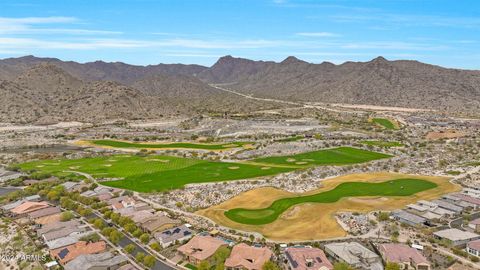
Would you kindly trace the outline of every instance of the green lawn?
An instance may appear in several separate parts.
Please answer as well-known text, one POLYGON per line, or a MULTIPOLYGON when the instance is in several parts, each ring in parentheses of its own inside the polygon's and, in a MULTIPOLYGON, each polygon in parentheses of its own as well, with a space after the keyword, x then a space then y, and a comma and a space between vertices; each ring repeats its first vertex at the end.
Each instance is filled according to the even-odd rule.
POLYGON ((393 122, 388 119, 382 118, 374 118, 373 117, 372 122, 377 124, 387 129, 397 129, 397 128, 393 122))
POLYGON ((360 143, 367 145, 383 147, 387 148, 394 147, 402 147, 405 145, 401 143, 396 141, 361 141, 360 143))
POLYGON ((253 161, 258 163, 280 165, 303 166, 301 167, 324 165, 344 165, 360 163, 380 159, 391 157, 390 155, 349 147, 340 147, 329 149, 316 151, 286 156, 280 156, 261 158, 253 160, 253 161))
POLYGON ((214 150, 219 150, 240 147, 252 143, 248 142, 233 142, 218 144, 213 144, 191 143, 137 143, 120 141, 112 140, 92 140, 90 142, 96 145, 103 146, 107 146, 119 148, 135 148, 142 149, 146 148, 163 149, 168 148, 191 149, 214 150))
POLYGON ((302 196, 280 199, 273 202, 269 207, 261 209, 251 209, 237 208, 226 211, 225 216, 238 223, 256 225, 268 224, 276 220, 281 214, 294 205, 306 203, 333 203, 345 197, 380 196, 409 196, 419 192, 437 187, 437 184, 431 182, 426 180, 418 179, 398 179, 379 183, 353 182, 349 182, 343 183, 331 190, 307 196, 302 196))

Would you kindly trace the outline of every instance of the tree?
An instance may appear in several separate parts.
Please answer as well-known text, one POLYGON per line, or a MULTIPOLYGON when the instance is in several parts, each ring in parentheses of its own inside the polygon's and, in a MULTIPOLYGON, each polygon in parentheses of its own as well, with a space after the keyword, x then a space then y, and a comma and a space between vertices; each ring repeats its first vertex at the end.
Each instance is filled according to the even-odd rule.
POLYGON ((390 262, 388 262, 385 267, 385 270, 400 270, 400 265, 396 263, 390 262))
POLYGON ((48 192, 46 196, 47 196, 48 200, 55 201, 60 199, 60 195, 58 191, 53 190, 49 192, 48 192))
POLYGON ((68 221, 74 218, 74 214, 70 211, 66 211, 61 214, 60 219, 63 222, 68 221))
POLYGON ((142 235, 143 231, 139 228, 137 228, 132 234, 133 236, 138 238, 139 237, 142 235))
POLYGON ((94 220, 93 224, 97 229, 102 230, 105 226, 104 221, 99 218, 98 218, 94 220))
POLYGON ((117 244, 118 244, 121 238, 122 234, 116 230, 114 230, 110 233, 109 238, 109 239, 112 243, 117 244))
POLYGON ((137 252, 137 253, 135 257, 136 261, 142 263, 144 258, 145 258, 145 254, 142 252, 137 252))
POLYGON ((132 233, 137 229, 137 226, 135 224, 131 223, 127 224, 126 224, 124 228, 127 232, 132 233))
POLYGON ((154 250, 158 252, 161 250, 161 247, 159 243, 157 242, 152 242, 154 243, 150 244, 150 247, 154 250))
POLYGON ((347 264, 343 262, 338 262, 334 264, 334 270, 352 270, 354 269, 347 264))
POLYGON ((152 255, 148 255, 143 258, 143 264, 148 268, 152 268, 155 264, 156 259, 152 255))
POLYGON ((149 242, 150 238, 149 234, 146 233, 142 234, 139 238, 139 239, 142 243, 147 244, 149 242))
POLYGON ((280 270, 280 267, 278 265, 271 261, 267 261, 267 262, 263 264, 262 269, 263 270, 280 270))
POLYGON ((380 221, 380 222, 389 220, 389 213, 387 212, 379 212, 378 215, 378 221, 380 221))
POLYGON ((128 245, 124 247, 124 249, 127 253, 132 254, 132 253, 136 248, 137 247, 133 244, 128 244, 128 245))
POLYGON ((207 261, 202 261, 198 264, 197 269, 198 270, 209 270, 210 268, 211 267, 209 262, 207 261))

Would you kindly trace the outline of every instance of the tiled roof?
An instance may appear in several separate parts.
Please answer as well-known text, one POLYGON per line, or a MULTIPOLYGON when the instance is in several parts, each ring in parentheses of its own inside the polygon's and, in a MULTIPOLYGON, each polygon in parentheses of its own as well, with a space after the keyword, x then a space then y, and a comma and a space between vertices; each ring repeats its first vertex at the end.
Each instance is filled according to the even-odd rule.
POLYGON ((11 212, 15 214, 23 214, 28 213, 41 209, 46 208, 48 207, 48 203, 43 201, 44 202, 35 202, 27 201, 25 202, 24 202, 18 206, 12 209, 11 212))
POLYGON ((238 268, 243 268, 251 270, 260 270, 265 262, 269 261, 273 254, 268 248, 253 247, 248 245, 244 243, 242 243, 233 247, 230 255, 225 262, 225 267, 238 268))
POLYGON ((430 264, 427 260, 419 251, 404 244, 394 244, 388 243, 390 244, 380 244, 379 249, 382 254, 387 262, 401 263, 413 261, 416 264, 430 264))
POLYGON ((49 253, 54 257, 58 259, 61 264, 63 265, 76 258, 81 255, 88 254, 94 254, 102 252, 106 249, 106 242, 102 241, 90 243, 84 241, 80 241, 72 245, 53 250, 49 253))
POLYGON ((296 247, 292 247, 286 249, 285 253, 289 262, 292 266, 294 270, 316 270, 324 268, 325 269, 333 269, 333 265, 331 263, 327 258, 325 254, 322 250, 315 248, 296 247))
POLYGON ((203 236, 197 235, 191 239, 188 243, 178 248, 177 250, 185 255, 190 256, 198 260, 203 260, 207 259, 213 255, 220 246, 227 245, 224 241, 219 239, 208 236, 203 236))

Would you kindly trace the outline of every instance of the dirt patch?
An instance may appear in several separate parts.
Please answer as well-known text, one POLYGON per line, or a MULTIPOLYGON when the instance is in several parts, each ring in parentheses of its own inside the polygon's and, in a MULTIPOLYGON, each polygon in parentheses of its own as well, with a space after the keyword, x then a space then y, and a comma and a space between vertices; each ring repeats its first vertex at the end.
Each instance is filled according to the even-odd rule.
POLYGON ((232 166, 230 167, 227 168, 231 170, 236 170, 240 168, 241 167, 235 166, 232 166))
POLYGON ((447 130, 445 131, 431 132, 427 133, 426 138, 428 140, 434 140, 447 139, 460 138, 466 136, 466 134, 455 130, 447 130))

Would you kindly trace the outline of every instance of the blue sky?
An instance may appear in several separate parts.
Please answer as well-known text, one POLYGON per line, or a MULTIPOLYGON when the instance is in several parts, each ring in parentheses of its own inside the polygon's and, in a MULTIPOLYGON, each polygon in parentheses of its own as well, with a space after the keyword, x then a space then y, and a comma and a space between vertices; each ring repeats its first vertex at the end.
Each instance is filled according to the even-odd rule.
POLYGON ((121 61, 133 64, 180 63, 194 63, 211 66, 220 56, 230 55, 258 60, 280 61, 290 55, 315 63, 326 61, 337 63, 348 61, 367 61, 380 55, 390 59, 412 59, 448 67, 480 69, 480 1, 412 0, 339 0, 335 1, 283 0, 210 0, 172 1, 161 0, 1 0, 0 5, 0 58, 15 57, 29 54, 85 62, 98 60, 111 61, 121 61))

